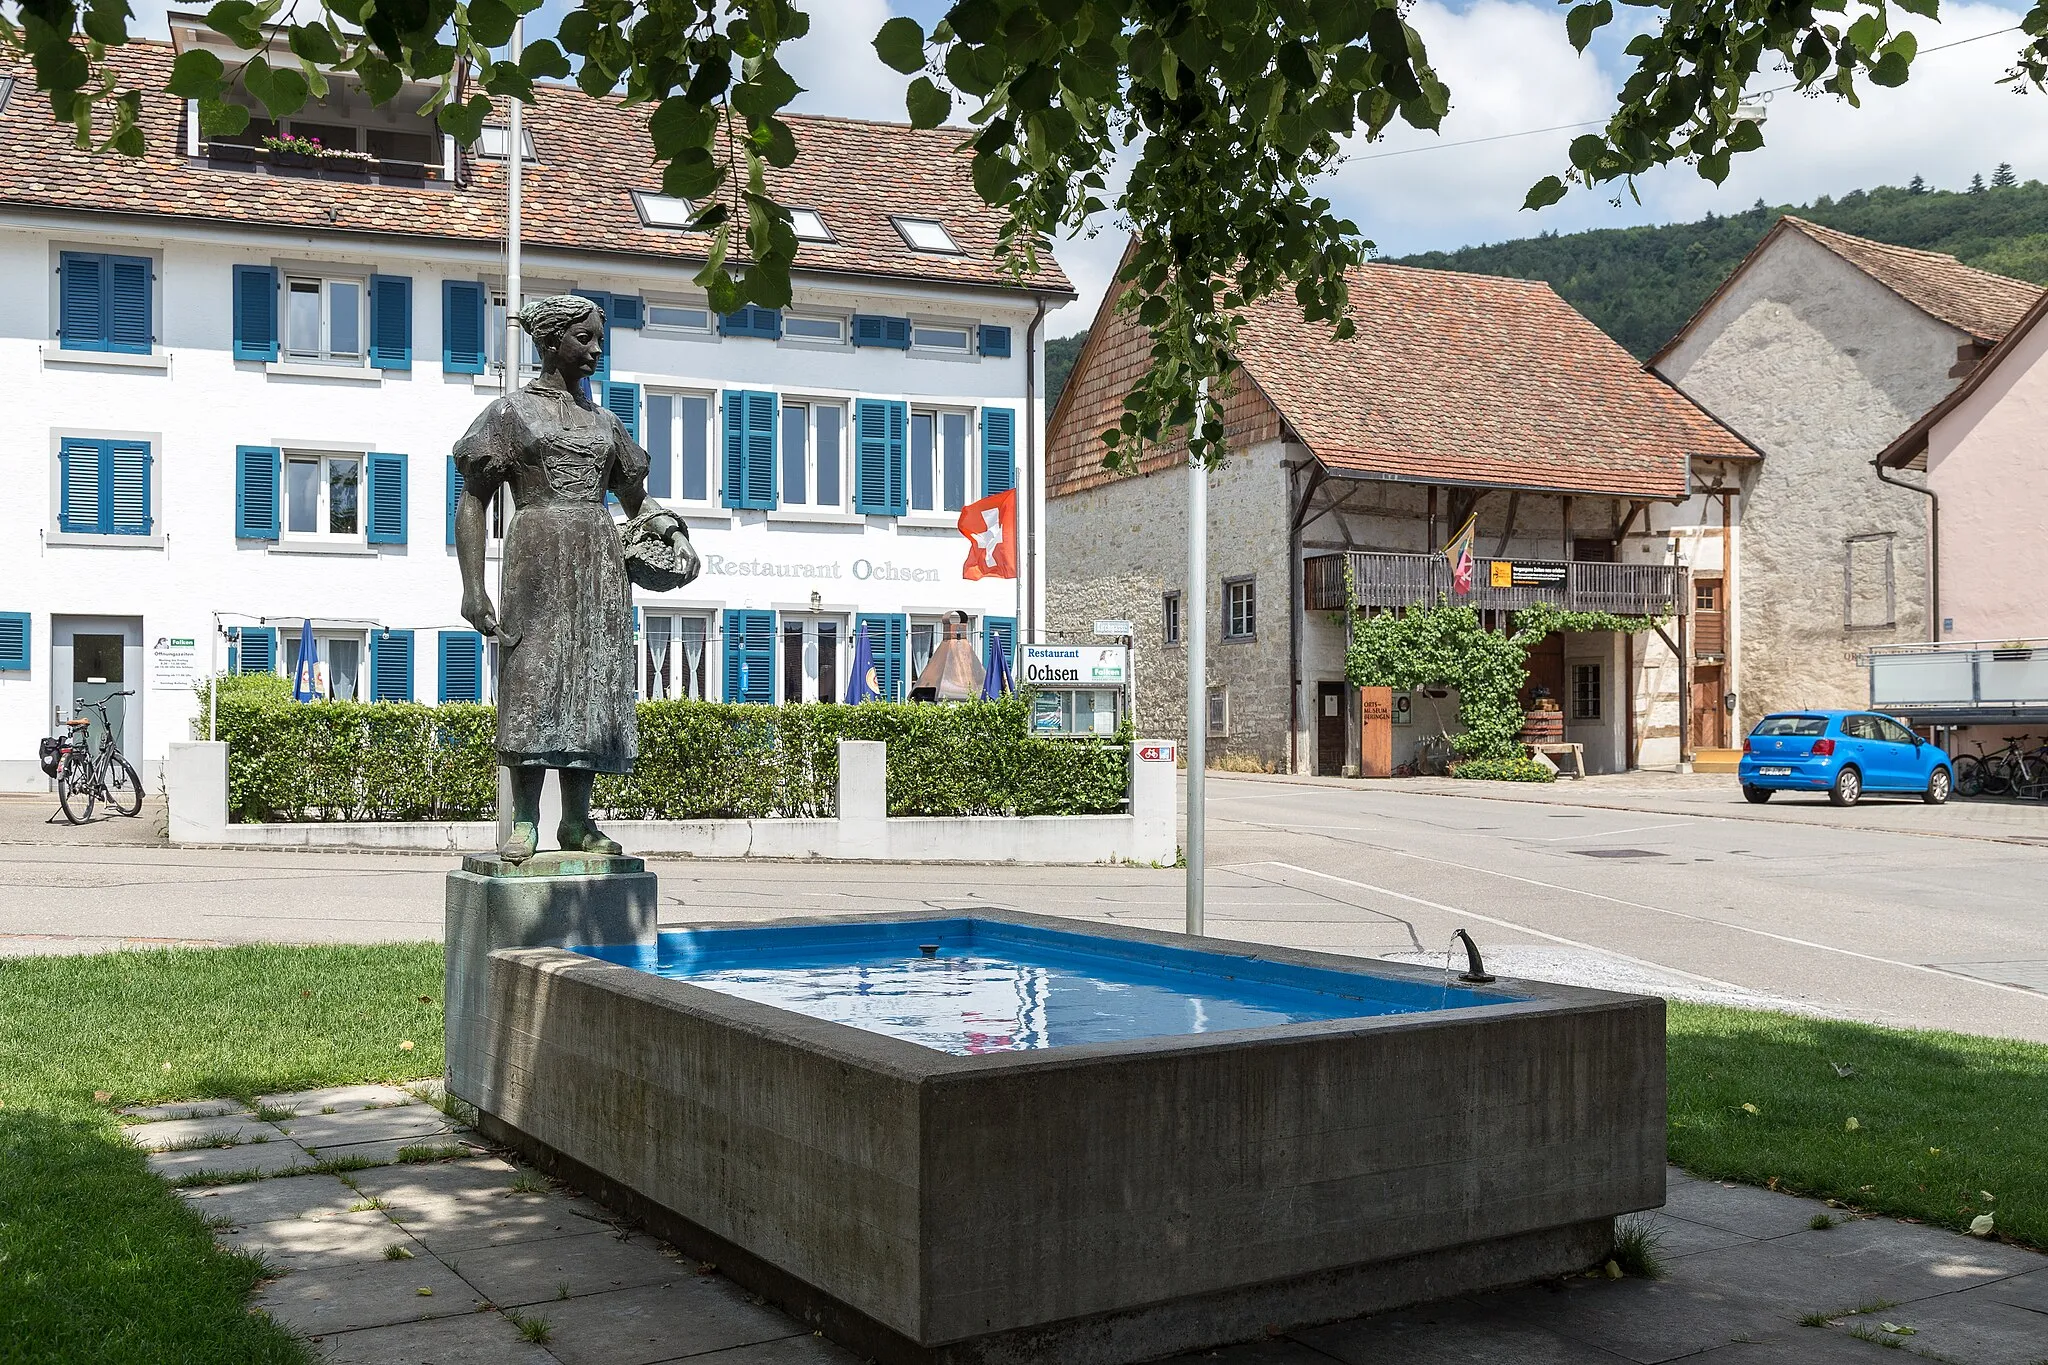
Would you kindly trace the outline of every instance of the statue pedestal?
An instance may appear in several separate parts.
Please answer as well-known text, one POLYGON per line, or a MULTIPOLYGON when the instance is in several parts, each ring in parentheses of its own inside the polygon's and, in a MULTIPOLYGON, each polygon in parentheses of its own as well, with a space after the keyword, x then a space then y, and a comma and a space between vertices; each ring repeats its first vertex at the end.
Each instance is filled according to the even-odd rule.
POLYGON ((445 904, 445 1018, 448 1092, 463 1100, 485 1092, 481 1079, 493 1060, 482 1052, 480 1023, 488 1002, 489 954, 497 949, 542 946, 655 945, 658 903, 657 880, 640 858, 553 851, 540 853, 521 864, 509 864, 495 854, 465 856, 461 870, 448 873, 445 904))

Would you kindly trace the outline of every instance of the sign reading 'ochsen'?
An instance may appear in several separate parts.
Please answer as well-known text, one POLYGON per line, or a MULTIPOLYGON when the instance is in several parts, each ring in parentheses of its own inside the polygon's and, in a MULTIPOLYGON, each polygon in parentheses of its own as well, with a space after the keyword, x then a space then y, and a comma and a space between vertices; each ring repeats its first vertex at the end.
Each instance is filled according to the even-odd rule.
POLYGON ((1027 644, 1019 647, 1022 680, 1026 685, 1042 688, 1122 688, 1127 675, 1126 651, 1121 647, 1035 645, 1027 644))

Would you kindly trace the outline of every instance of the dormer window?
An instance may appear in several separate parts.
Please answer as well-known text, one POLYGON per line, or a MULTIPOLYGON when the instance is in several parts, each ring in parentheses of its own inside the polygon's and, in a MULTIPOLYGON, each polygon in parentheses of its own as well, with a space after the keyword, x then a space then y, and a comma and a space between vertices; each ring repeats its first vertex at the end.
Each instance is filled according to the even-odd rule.
POLYGON ((692 201, 634 189, 631 194, 639 219, 646 227, 679 230, 689 228, 698 214, 692 201))
POLYGON ((915 251, 938 254, 963 254, 960 248, 941 223, 933 219, 892 216, 891 221, 908 246, 915 251))
MULTIPOLYGON (((483 124, 478 140, 472 147, 472 153, 480 159, 501 161, 506 159, 509 142, 509 130, 507 124, 483 124)), ((537 164, 538 159, 531 129, 522 126, 522 161, 529 164, 537 164)))
POLYGON ((830 243, 836 240, 817 211, 803 208, 790 209, 794 233, 800 241, 830 243))

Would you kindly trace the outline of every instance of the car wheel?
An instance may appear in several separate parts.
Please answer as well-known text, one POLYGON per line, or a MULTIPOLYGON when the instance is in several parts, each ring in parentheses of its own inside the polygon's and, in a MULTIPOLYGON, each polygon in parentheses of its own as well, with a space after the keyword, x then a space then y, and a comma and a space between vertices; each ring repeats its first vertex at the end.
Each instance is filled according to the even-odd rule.
POLYGON ((1859 771, 1854 766, 1846 766, 1841 769, 1828 795, 1832 804, 1839 807, 1849 807, 1857 804, 1862 793, 1862 783, 1859 771))
POLYGON ((1773 794, 1772 790, 1744 784, 1741 790, 1746 801, 1753 804, 1763 804, 1768 802, 1773 794))
POLYGON ((1923 802, 1932 805, 1942 805, 1948 800, 1952 785, 1951 775, 1946 767, 1937 766, 1930 775, 1927 787, 1923 793, 1923 802))

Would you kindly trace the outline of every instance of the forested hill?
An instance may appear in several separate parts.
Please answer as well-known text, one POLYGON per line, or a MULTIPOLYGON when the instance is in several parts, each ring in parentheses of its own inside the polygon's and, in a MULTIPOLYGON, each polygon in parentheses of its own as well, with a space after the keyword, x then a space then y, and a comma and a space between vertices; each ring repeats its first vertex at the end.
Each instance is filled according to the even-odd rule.
MULTIPOLYGON (((1697 222, 1541 236, 1446 252, 1429 252, 1398 259, 1401 264, 1542 280, 1635 355, 1645 360, 1668 341, 1781 215, 1787 213, 1876 241, 1951 254, 1978 268, 2048 285, 2048 185, 2030 181, 1955 192, 1880 187, 1806 205, 1764 206, 1730 217, 1710 216, 1697 222)), ((2010 169, 2001 167, 1994 180, 2010 178, 2010 169)))

